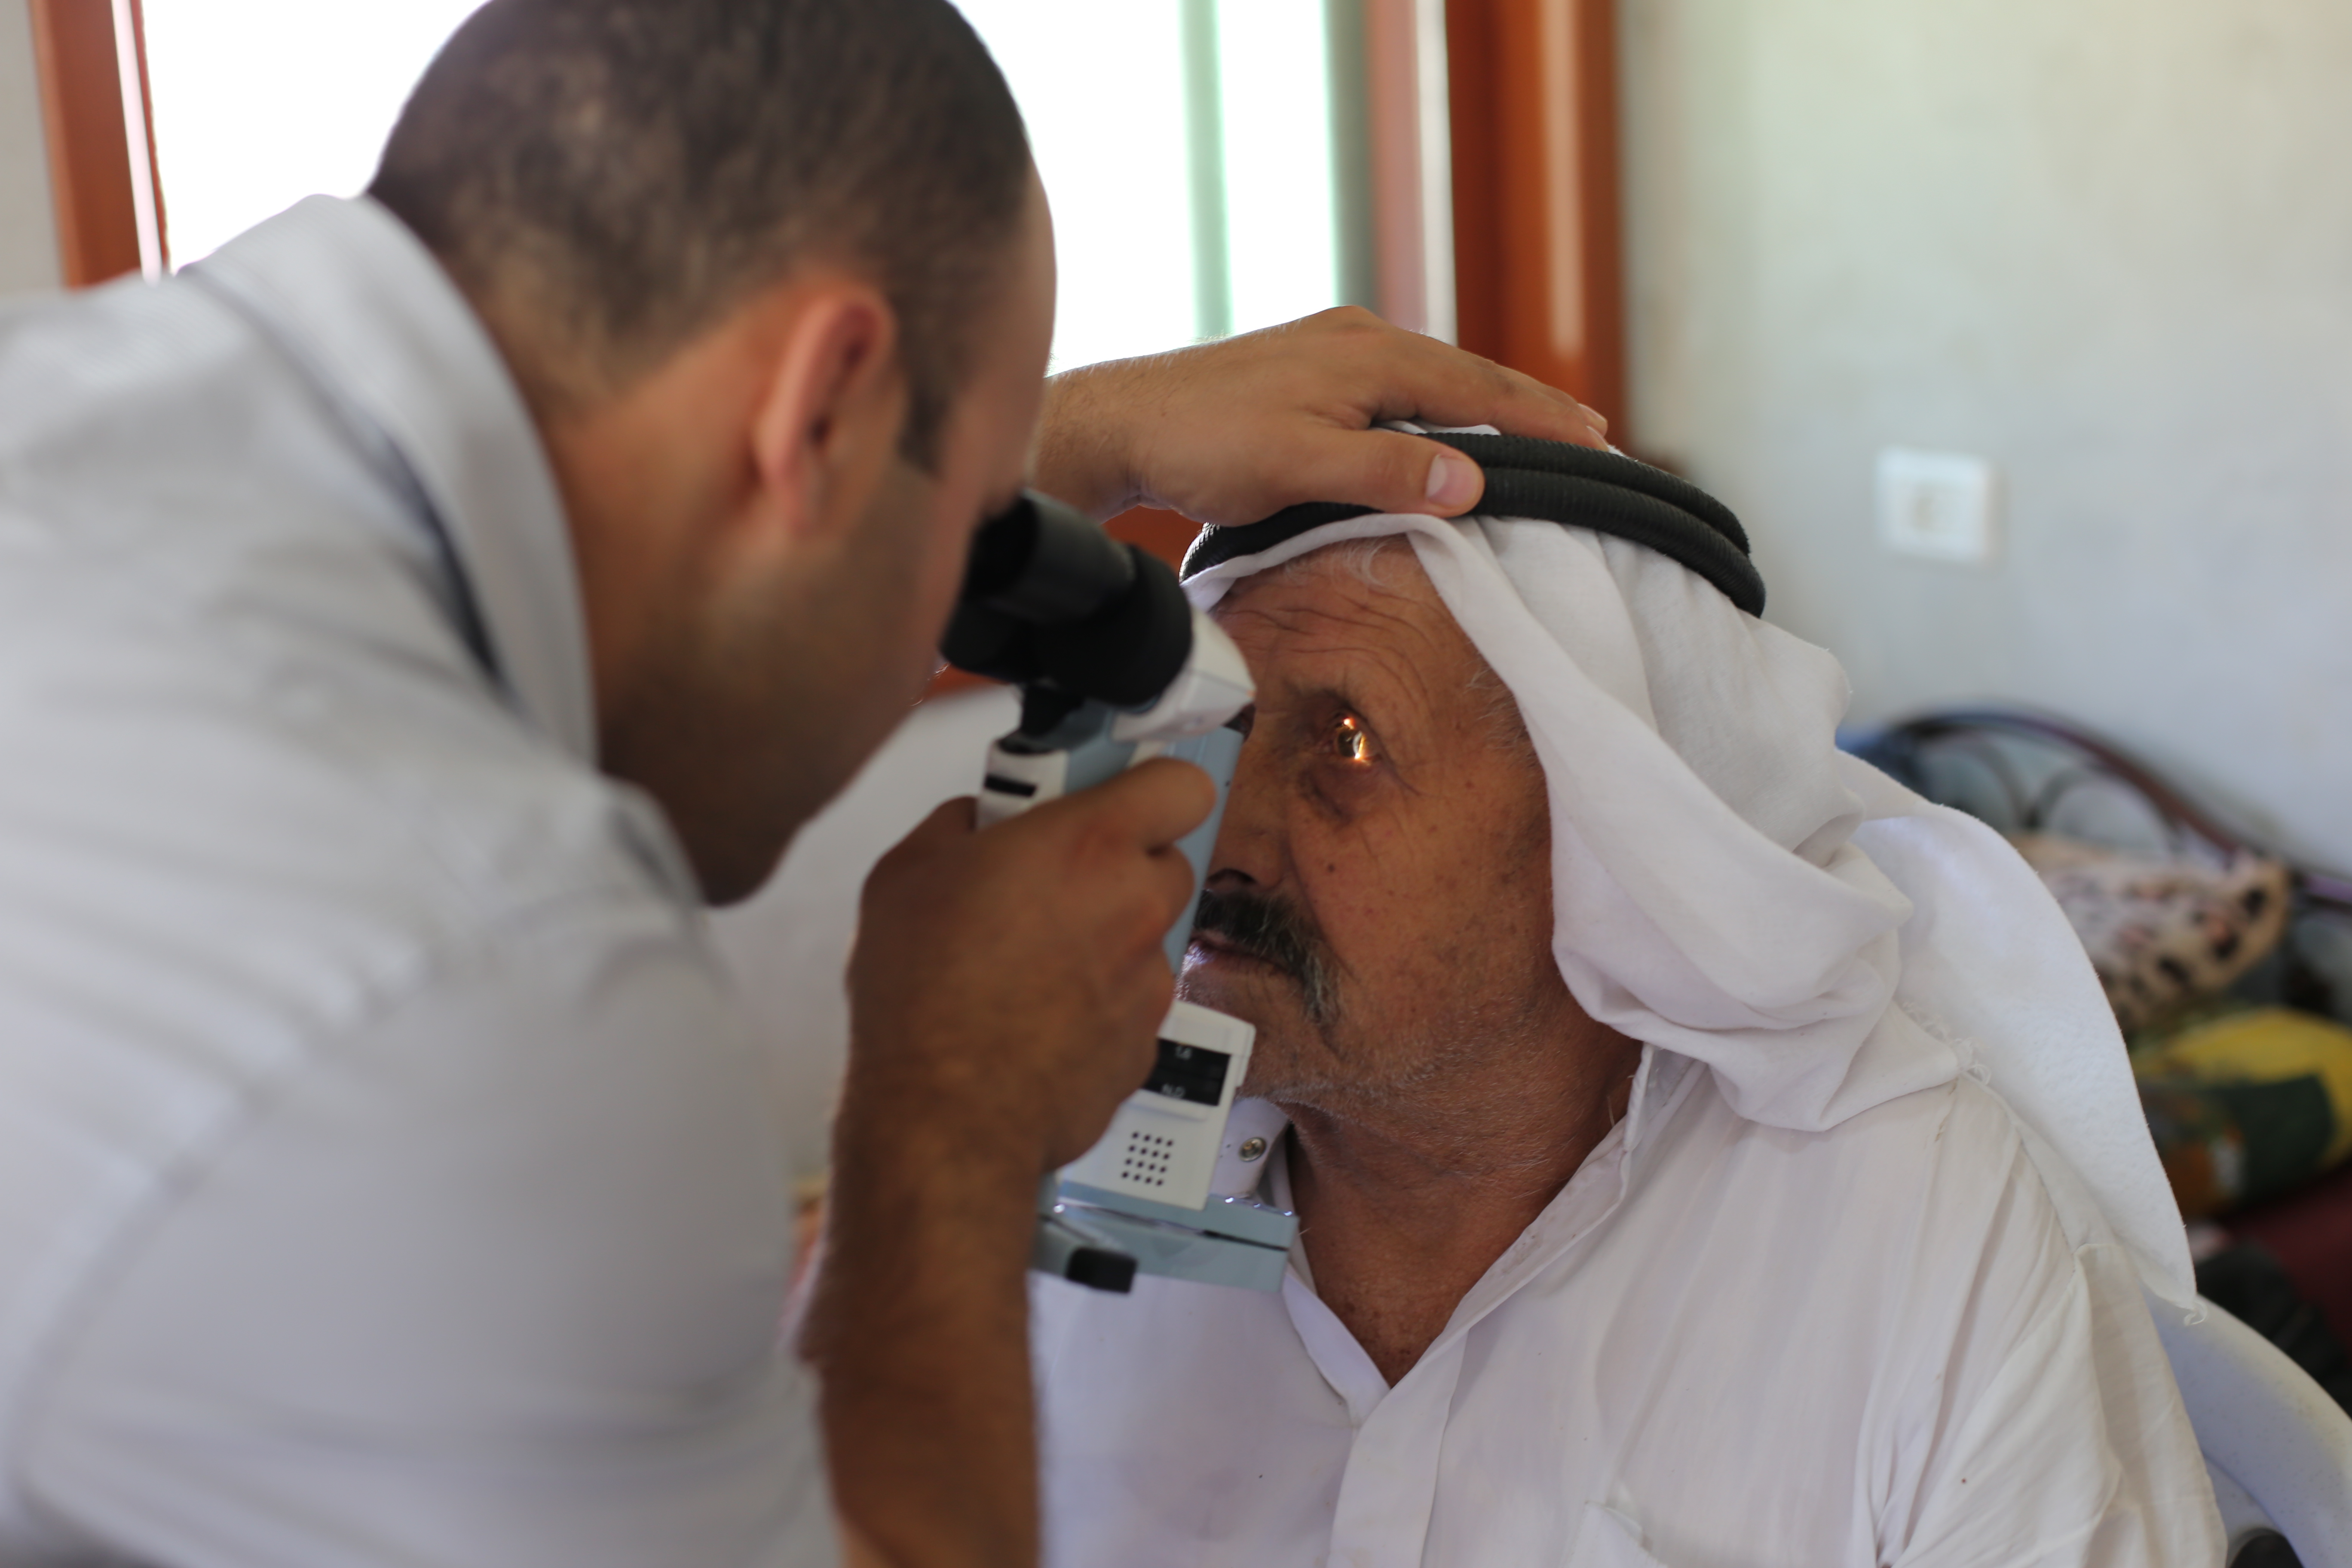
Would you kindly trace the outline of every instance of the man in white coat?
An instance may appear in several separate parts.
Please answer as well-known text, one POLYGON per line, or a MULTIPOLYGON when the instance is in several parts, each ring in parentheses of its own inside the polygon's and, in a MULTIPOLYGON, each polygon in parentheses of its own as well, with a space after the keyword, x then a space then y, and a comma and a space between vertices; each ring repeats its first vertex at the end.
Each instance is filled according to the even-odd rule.
POLYGON ((490 0, 426 71, 363 200, 312 198, 158 286, 132 282, 0 315, 0 1562, 198 1568, 667 1568, 1030 1563, 1037 1530, 1023 1284, 1040 1174, 1087 1145, 1145 1071, 1171 983, 1159 942, 1192 889, 1171 842, 1209 809, 1207 781, 1171 762, 977 834, 966 802, 938 814, 877 875, 860 929, 833 1234, 808 1371, 778 1338, 793 1255, 792 1171, 750 1027, 703 931, 701 906, 743 896, 919 696, 979 520, 1033 479, 1100 517, 1142 499, 1230 520, 1321 488, 1389 505, 1471 503, 1476 468, 1370 422, 1411 408, 1597 439, 1572 401, 1359 313, 1045 383, 1055 292, 1051 230, 1015 106, 982 46, 946 0, 490 0))
POLYGON ((2142 1293, 2188 1300, 2187 1257, 2096 983, 2053 905, 2005 845, 1834 751, 1846 688, 1836 661, 1734 605, 1754 574, 1715 542, 1676 559, 1624 538, 1543 520, 1366 516, 1319 524, 1305 512, 1202 536, 1187 583, 1250 657, 1259 691, 1181 991, 1256 1025, 1250 1126, 1221 1173, 1298 1213, 1303 1229, 1278 1295, 1144 1278, 1129 1299, 1038 1284, 1049 1563, 1135 1566, 1832 1568, 1900 1564, 2215 1564, 2221 1548, 2213 1499, 2142 1293), (2053 1092, 2034 1054, 2071 1053, 2084 1088, 2053 1092))

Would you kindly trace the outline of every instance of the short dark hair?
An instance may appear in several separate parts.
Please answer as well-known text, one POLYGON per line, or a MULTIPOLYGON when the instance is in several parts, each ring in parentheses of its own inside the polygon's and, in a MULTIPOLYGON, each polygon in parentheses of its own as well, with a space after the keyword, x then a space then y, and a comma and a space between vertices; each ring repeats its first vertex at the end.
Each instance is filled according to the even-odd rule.
POLYGON ((754 291, 808 259, 832 259, 870 273, 899 316, 899 356, 911 395, 905 449, 928 468, 948 408, 968 371, 970 323, 999 284, 1026 198, 1030 153, 1018 110, 987 50, 949 0, 489 0, 452 37, 425 71, 394 128, 369 192, 413 228, 497 327, 516 313, 531 343, 517 371, 533 397, 563 402, 625 385, 754 291))

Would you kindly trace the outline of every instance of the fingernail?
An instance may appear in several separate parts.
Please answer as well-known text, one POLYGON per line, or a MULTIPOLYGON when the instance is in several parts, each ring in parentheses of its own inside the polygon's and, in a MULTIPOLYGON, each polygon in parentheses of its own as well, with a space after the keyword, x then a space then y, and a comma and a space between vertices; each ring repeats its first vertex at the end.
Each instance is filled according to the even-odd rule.
POLYGON ((1467 458, 1449 454, 1441 454, 1431 463, 1425 489, 1425 499, 1444 514, 1452 515, 1467 508, 1476 498, 1483 487, 1481 471, 1467 458))
POLYGON ((1605 435, 1609 427, 1609 420, 1589 406, 1579 405, 1587 422, 1600 433, 1605 435))

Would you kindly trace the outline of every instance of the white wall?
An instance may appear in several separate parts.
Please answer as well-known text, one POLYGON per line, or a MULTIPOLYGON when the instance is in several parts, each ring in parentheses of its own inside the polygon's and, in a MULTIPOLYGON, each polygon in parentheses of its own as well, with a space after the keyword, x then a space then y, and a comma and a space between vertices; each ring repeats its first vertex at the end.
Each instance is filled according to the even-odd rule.
POLYGON ((2134 749, 2252 829, 2340 868, 2352 865, 2352 8, 2338 0, 1622 0, 1634 429, 1738 510, 1757 535, 1774 619, 1840 653, 1853 676, 1858 719, 1975 697, 2029 702, 2076 718, 2134 749), (1881 553, 1871 533, 1871 460, 1887 443, 1976 452, 1998 463, 2008 489, 2006 554, 1990 570, 1918 563, 1881 553))
POLYGON ((58 258, 27 0, 0 0, 0 295, 58 286, 58 258))

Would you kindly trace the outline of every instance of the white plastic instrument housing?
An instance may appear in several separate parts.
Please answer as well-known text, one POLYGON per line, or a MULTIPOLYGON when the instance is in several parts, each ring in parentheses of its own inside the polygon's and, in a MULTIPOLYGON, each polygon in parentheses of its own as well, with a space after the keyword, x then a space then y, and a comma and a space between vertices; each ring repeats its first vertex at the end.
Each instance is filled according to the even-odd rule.
POLYGON ((1255 1035, 1254 1026, 1224 1014, 1179 1000, 1160 1026, 1158 1060, 1150 1078, 1120 1106, 1103 1139, 1082 1158, 1063 1169, 1062 1177, 1091 1187, 1187 1209, 1200 1208, 1207 1200, 1234 1096, 1246 1073, 1255 1035))

